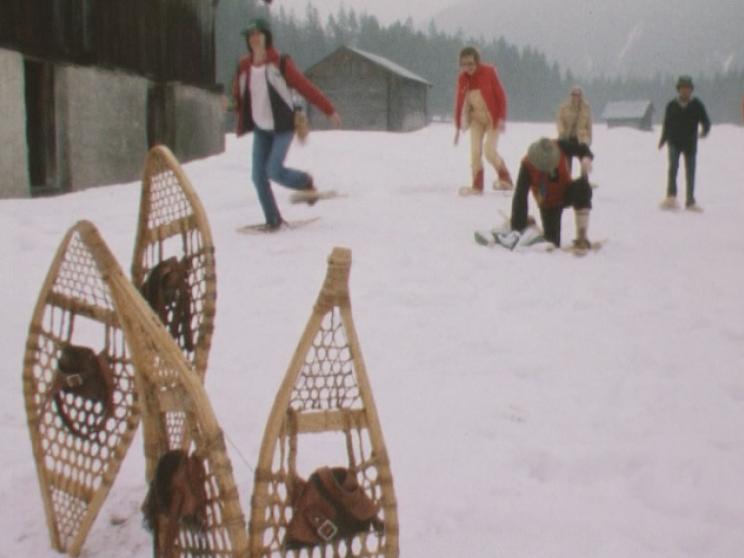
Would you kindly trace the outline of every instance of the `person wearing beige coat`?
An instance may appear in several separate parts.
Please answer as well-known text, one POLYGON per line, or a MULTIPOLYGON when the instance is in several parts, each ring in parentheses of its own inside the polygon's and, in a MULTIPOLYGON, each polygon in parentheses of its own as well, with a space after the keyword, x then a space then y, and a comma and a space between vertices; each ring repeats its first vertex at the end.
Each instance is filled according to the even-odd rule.
MULTIPOLYGON (((560 106, 558 112, 556 121, 559 139, 579 144, 591 145, 592 139, 592 120, 591 107, 584 97, 582 88, 574 85, 569 96, 560 106)), ((570 170, 572 166, 572 158, 569 157, 568 164, 570 170)))
POLYGON ((584 97, 582 89, 577 86, 572 88, 569 98, 562 103, 559 109, 557 117, 557 127, 559 139, 563 139, 569 141, 576 140, 587 145, 591 145, 592 137, 592 120, 591 107, 584 97))

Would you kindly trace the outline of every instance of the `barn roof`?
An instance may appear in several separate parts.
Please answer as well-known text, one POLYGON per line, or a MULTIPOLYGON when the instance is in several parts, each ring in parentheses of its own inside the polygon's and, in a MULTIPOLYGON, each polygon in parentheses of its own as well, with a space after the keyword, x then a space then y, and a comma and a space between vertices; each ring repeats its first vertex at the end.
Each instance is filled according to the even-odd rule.
POLYGON ((414 73, 394 62, 384 57, 353 47, 344 47, 349 50, 366 59, 403 78, 422 83, 431 86, 431 83, 422 77, 414 73))
POLYGON ((645 117, 652 106, 651 101, 645 100, 640 101, 626 101, 608 102, 602 114, 602 118, 606 120, 625 119, 639 119, 645 117))

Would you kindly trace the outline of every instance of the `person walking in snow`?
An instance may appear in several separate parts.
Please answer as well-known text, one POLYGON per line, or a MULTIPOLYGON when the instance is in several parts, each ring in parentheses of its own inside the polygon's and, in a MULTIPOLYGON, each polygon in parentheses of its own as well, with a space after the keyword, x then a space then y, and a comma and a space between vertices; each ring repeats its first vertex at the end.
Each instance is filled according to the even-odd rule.
POLYGON ((305 172, 286 167, 284 162, 294 135, 294 105, 290 88, 296 91, 325 114, 337 128, 341 125, 341 120, 330 101, 302 74, 289 56, 281 56, 273 46, 273 36, 267 21, 258 18, 251 21, 243 32, 249 53, 240 60, 233 83, 233 94, 237 116, 237 136, 254 131, 252 166, 252 177, 265 218, 267 230, 276 230, 282 226, 283 221, 271 188, 270 180, 297 191, 292 199, 313 203, 320 197, 311 176, 305 172))
MULTIPOLYGON (((557 115, 556 122, 559 139, 577 143, 583 143, 590 147, 592 140, 592 115, 590 105, 584 96, 582 88, 578 86, 574 86, 571 90, 569 97, 560 105, 557 115)), ((570 171, 572 165, 572 157, 568 162, 570 171)))
POLYGON ((483 155, 496 171, 498 178, 493 184, 494 189, 513 189, 512 179, 503 160, 497 152, 497 144, 500 134, 504 131, 507 109, 507 97, 495 67, 481 62, 479 52, 473 47, 466 47, 460 51, 459 59, 460 73, 457 80, 454 116, 456 130, 454 144, 458 143, 461 130, 470 129, 472 182, 470 187, 461 188, 460 193, 464 195, 483 193, 484 183, 483 155))
POLYGON ((698 136, 705 138, 710 131, 711 123, 703 103, 691 94, 694 88, 691 76, 680 76, 677 85, 678 96, 667 104, 663 124, 662 133, 659 143, 659 150, 668 143, 668 174, 666 198, 660 203, 663 209, 678 209, 677 196, 677 177, 680 155, 684 156, 686 180, 686 209, 693 211, 702 211, 696 202, 694 193, 695 183, 696 157, 698 136))
POLYGON ((530 190, 539 208, 544 238, 556 246, 560 246, 561 238, 561 220, 564 207, 574 207, 576 230, 575 248, 585 250, 591 246, 588 236, 589 215, 591 209, 592 189, 587 178, 592 169, 593 154, 587 144, 560 139, 556 140, 542 138, 529 146, 527 153, 521 162, 512 204, 512 209, 510 223, 511 231, 499 240, 501 244, 513 246, 519 242, 520 235, 528 226, 528 197, 530 190), (581 160, 582 176, 572 181, 568 166, 569 157, 576 157, 581 160))

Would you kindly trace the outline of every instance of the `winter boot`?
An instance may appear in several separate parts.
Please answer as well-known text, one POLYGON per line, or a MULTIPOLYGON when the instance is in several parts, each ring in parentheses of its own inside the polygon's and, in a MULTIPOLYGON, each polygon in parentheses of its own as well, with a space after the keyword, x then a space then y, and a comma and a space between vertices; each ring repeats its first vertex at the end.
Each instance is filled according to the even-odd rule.
POLYGON ((473 176, 472 187, 463 187, 459 189, 459 194, 464 196, 473 195, 479 195, 483 194, 484 184, 484 180, 483 169, 479 169, 473 176))
POLYGON ((513 189, 513 184, 512 179, 508 170, 504 164, 498 170, 498 180, 494 182, 493 186, 494 190, 509 190, 513 189))
POLYGON ((475 190, 482 192, 484 188, 484 172, 482 168, 476 172, 473 178, 473 182, 472 187, 475 190))
POLYGON ((679 208, 679 206, 676 196, 667 196, 660 204, 660 208, 664 210, 675 210, 679 208))
POLYGON ((309 181, 306 187, 301 190, 294 192, 290 197, 291 203, 306 203, 311 206, 317 202, 320 196, 319 192, 315 186, 312 176, 309 176, 309 181))
POLYGON ((702 207, 697 204, 696 202, 693 202, 686 205, 686 210, 689 211, 693 212, 700 213, 703 211, 702 207))
POLYGON ((587 235, 588 231, 590 209, 576 209, 574 213, 575 217, 576 233, 577 238, 573 242, 574 248, 581 250, 587 250, 591 248, 591 243, 587 235))

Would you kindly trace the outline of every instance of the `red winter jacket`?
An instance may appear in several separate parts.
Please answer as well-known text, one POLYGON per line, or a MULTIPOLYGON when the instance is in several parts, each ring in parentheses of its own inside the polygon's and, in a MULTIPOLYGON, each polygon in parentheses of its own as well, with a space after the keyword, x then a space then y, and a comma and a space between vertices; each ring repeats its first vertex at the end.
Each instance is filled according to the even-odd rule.
MULTIPOLYGON (((540 209, 561 208, 566 205, 566 192, 572 180, 568 164, 570 157, 576 157, 580 159, 586 157, 593 159, 593 154, 587 145, 566 140, 557 140, 556 142, 560 150, 560 156, 556 171, 551 173, 541 172, 525 156, 522 160, 512 201, 511 223, 512 229, 522 231, 527 225, 529 192, 531 191, 540 209)), ((583 179, 586 183, 586 188, 591 192, 587 180, 583 179)), ((585 207, 591 207, 590 203, 585 207)))
POLYGON ((562 207, 565 194, 571 179, 566 156, 561 152, 557 172, 549 174, 540 171, 531 164, 525 156, 521 163, 516 186, 512 201, 511 224, 512 229, 520 231, 526 229, 528 218, 528 196, 531 191, 539 207, 543 209, 562 207))
POLYGON ((564 153, 561 151, 558 165, 557 172, 552 175, 541 171, 532 165, 526 157, 522 160, 522 164, 526 171, 529 178, 529 185, 535 199, 539 207, 546 208, 562 207, 564 204, 565 192, 569 184, 572 180, 568 165, 568 161, 564 153))
MULTIPOLYGON (((280 71, 281 56, 277 50, 270 47, 267 51, 267 62, 273 70, 269 79, 269 90, 271 105, 277 131, 287 131, 293 129, 293 108, 288 92, 288 88, 292 88, 329 117, 336 111, 331 103, 315 85, 305 77, 289 57, 285 57, 284 72, 280 71)), ((237 117, 237 125, 236 132, 238 136, 253 130, 255 126, 252 115, 250 92, 250 74, 253 61, 251 53, 240 59, 233 83, 233 95, 237 117)))
POLYGON ((469 90, 479 89, 488 108, 494 127, 501 120, 505 121, 507 113, 507 96, 496 71, 495 67, 485 64, 479 63, 472 77, 465 72, 461 72, 458 79, 456 99, 454 115, 456 127, 462 129, 462 114, 466 96, 469 90))

